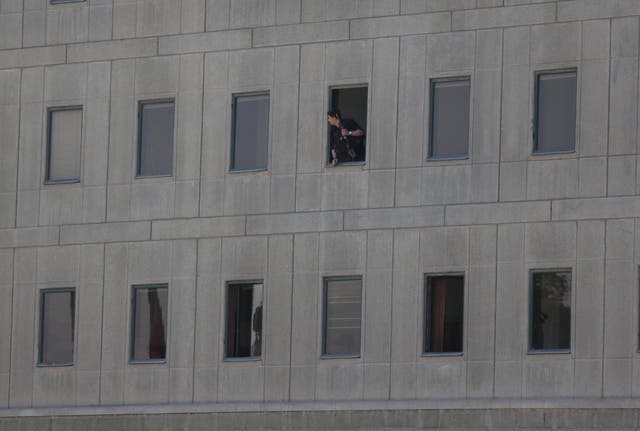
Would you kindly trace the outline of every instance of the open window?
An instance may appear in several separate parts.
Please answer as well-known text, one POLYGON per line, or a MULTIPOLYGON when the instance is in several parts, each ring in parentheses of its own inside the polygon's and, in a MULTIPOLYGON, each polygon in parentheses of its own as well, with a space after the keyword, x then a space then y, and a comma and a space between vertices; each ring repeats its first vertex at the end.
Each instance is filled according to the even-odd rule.
POLYGON ((535 270, 531 272, 530 301, 530 328, 529 353, 541 352, 546 353, 550 352, 569 353, 571 346, 571 277, 572 273, 570 269, 535 270))
POLYGON ((535 107, 534 154, 557 153, 575 152, 576 132, 577 77, 577 70, 572 69, 568 70, 538 72, 536 76, 535 107))
POLYGON ((430 275, 426 277, 425 308, 424 354, 430 355, 447 354, 461 354, 463 350, 464 280, 463 274, 448 274, 446 275, 430 275))
POLYGON ((227 284, 227 310, 225 358, 257 359, 261 357, 263 310, 263 283, 259 282, 235 282, 227 284))
POLYGON ((367 102, 368 98, 368 88, 364 86, 350 86, 330 89, 328 119, 328 141, 327 164, 333 166, 348 164, 362 164, 366 159, 367 102))

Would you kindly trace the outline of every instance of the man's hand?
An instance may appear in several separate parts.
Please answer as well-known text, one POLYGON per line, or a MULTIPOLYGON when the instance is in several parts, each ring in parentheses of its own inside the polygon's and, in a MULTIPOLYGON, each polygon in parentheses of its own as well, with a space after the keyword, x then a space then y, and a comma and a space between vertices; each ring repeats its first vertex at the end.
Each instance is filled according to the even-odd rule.
POLYGON ((341 131, 342 136, 349 136, 350 134, 348 130, 344 128, 342 128, 341 131))

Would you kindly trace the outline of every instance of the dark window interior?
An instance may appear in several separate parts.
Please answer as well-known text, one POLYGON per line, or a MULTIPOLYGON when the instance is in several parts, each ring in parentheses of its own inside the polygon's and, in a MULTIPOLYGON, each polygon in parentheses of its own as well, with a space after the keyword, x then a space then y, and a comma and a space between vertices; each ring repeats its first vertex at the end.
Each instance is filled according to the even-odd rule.
POLYGON ((470 95, 470 79, 463 79, 433 80, 431 89, 432 93, 431 104, 431 142, 429 154, 429 158, 462 158, 468 156, 470 95))
POLYGON ((565 71, 553 73, 541 73, 537 75, 536 88, 536 115, 535 152, 541 153, 552 152, 570 152, 575 150, 576 124, 576 104, 577 80, 575 71, 565 71))
POLYGON ((39 363, 44 364, 49 364, 72 363, 74 354, 74 334, 75 312, 75 292, 72 290, 53 290, 51 291, 43 291, 41 295, 41 325, 39 363))
POLYGON ((532 274, 531 339, 530 350, 570 350, 571 306, 571 271, 545 272, 536 272, 532 274))
POLYGON ((267 169, 268 159, 269 119, 269 94, 258 94, 254 95, 239 95, 234 97, 233 112, 234 123, 231 170, 244 170, 267 169))
POLYGON ((48 121, 48 153, 46 179, 47 182, 64 182, 79 181, 81 168, 82 126, 82 107, 66 107, 62 108, 53 108, 49 110, 48 121))
POLYGON ((227 335, 226 358, 261 357, 262 329, 262 296, 263 284, 229 284, 228 289, 227 326, 227 335))
MULTIPOLYGON (((334 88, 330 90, 330 110, 339 110, 342 116, 343 122, 348 125, 347 129, 355 129, 356 127, 366 133, 367 127, 367 109, 368 91, 367 87, 350 87, 346 88, 334 88)), ((341 164, 353 162, 360 163, 365 161, 366 157, 366 135, 359 137, 347 137, 339 143, 339 136, 336 129, 329 125, 328 137, 329 141, 328 150, 328 159, 327 164, 331 164, 332 160, 331 149, 336 147, 340 148, 339 152, 343 154, 339 163, 341 164)))
POLYGON ((463 351, 463 329, 464 279, 463 275, 450 275, 448 276, 431 276, 427 278, 426 300, 425 353, 458 353, 463 351))
POLYGON ((330 279, 326 280, 325 293, 324 346, 323 355, 359 355, 361 346, 361 323, 362 301, 362 279, 330 279))
POLYGON ((135 287, 133 291, 133 327, 131 360, 135 361, 158 360, 166 359, 167 312, 168 300, 168 290, 166 286, 160 287, 155 286, 153 287, 135 287))
POLYGON ((163 101, 161 102, 145 102, 140 104, 139 125, 140 130, 138 164, 137 176, 163 176, 172 174, 173 154, 174 122, 174 101, 163 101))

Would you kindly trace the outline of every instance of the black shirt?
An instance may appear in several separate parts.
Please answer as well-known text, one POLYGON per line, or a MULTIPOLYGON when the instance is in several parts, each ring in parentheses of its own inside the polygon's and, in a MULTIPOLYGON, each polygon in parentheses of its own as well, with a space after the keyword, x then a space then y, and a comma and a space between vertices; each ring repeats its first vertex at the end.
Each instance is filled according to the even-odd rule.
POLYGON ((354 120, 347 118, 341 120, 340 127, 331 126, 331 150, 335 150, 338 163, 364 161, 365 157, 364 136, 342 136, 341 129, 343 128, 349 131, 357 131, 362 129, 354 120))

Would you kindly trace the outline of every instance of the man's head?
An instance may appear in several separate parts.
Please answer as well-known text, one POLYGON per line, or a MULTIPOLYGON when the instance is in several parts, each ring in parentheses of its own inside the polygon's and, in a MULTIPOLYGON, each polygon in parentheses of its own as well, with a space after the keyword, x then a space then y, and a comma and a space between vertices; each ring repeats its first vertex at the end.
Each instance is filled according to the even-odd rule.
POLYGON ((332 126, 339 127, 341 119, 341 114, 339 110, 335 109, 331 110, 330 109, 327 113, 328 119, 328 123, 332 126))

